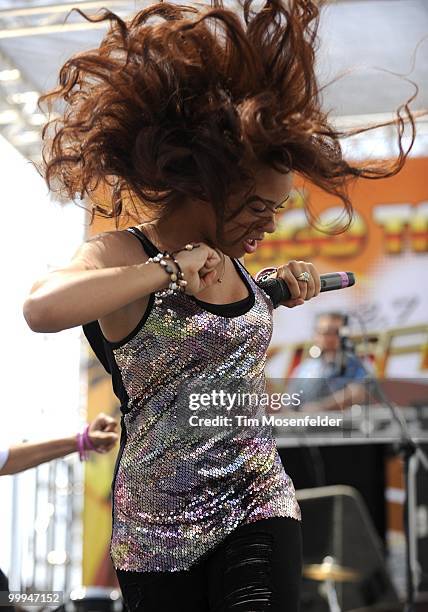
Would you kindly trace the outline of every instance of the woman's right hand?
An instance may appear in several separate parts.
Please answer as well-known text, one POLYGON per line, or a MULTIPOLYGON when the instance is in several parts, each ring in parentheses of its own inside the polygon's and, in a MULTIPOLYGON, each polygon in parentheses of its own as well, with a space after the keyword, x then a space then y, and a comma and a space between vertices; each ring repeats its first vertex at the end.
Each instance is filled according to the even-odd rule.
POLYGON ((219 264, 221 260, 218 252, 204 243, 198 243, 199 246, 191 250, 185 250, 178 252, 175 256, 184 274, 184 278, 187 282, 185 289, 186 294, 195 295, 214 284, 218 278, 218 274, 216 268, 219 264))

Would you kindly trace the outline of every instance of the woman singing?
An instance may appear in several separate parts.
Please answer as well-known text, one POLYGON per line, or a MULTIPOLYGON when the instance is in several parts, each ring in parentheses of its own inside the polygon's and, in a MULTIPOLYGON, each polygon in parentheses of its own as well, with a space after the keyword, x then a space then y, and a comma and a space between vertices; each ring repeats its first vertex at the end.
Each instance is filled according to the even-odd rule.
MULTIPOLYGON (((100 359, 112 375, 113 388, 121 403, 121 444, 113 480, 113 527, 110 553, 128 609, 146 612, 298 611, 301 568, 301 516, 292 481, 283 468, 272 436, 243 427, 202 428, 188 425, 189 395, 202 384, 219 391, 225 380, 256 393, 264 389, 264 366, 272 329, 272 303, 245 268, 240 258, 254 252, 266 233, 275 232, 275 216, 289 195, 294 172, 343 200, 349 219, 353 211, 344 187, 349 177, 387 177, 403 167, 405 152, 390 166, 357 167, 343 160, 339 137, 321 110, 314 68, 318 7, 310 0, 269 0, 259 11, 247 0, 240 15, 218 5, 205 9, 162 3, 145 8, 127 23, 108 10, 91 21, 111 20, 111 28, 98 48, 71 57, 61 70, 58 88, 41 99, 58 105, 62 113, 44 128, 44 174, 50 188, 68 199, 92 197, 93 213, 115 218, 117 230, 99 234, 82 245, 68 266, 37 281, 24 305, 24 317, 35 332, 54 332, 81 325, 100 359), (131 215, 137 224, 120 230, 119 223, 131 215), (110 193, 107 207, 93 194, 110 193)), ((292 260, 275 271, 289 286, 292 296, 283 306, 294 307, 319 295, 320 277, 312 263, 292 260)))

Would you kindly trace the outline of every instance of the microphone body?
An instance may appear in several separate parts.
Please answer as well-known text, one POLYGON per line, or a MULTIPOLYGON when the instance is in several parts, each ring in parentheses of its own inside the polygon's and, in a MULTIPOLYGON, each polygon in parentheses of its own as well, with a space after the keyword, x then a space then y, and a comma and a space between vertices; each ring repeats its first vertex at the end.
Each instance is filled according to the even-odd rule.
MULTIPOLYGON (((272 301, 275 309, 281 302, 289 300, 291 296, 289 289, 285 281, 280 278, 267 278, 257 282, 258 285, 268 294, 272 301)), ((320 275, 321 287, 320 291, 322 292, 340 289, 352 286, 355 284, 355 275, 351 272, 334 272, 320 275)))

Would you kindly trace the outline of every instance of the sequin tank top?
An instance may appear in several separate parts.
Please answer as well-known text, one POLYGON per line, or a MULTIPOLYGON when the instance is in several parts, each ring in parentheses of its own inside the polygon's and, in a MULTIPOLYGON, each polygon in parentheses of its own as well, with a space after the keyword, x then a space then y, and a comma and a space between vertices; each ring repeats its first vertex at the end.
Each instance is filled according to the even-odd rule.
MULTIPOLYGON (((113 527, 110 553, 115 569, 134 571, 173 571, 186 570, 206 556, 236 527, 265 518, 282 516, 302 520, 292 480, 284 471, 272 433, 245 426, 197 427, 189 425, 189 416, 199 416, 199 411, 189 408, 189 396, 202 383, 218 390, 226 379, 236 385, 243 383, 246 391, 261 393, 265 387, 264 367, 272 330, 272 303, 237 259, 232 261, 253 298, 249 309, 239 316, 227 317, 209 312, 199 300, 184 294, 170 295, 158 306, 151 295, 146 313, 135 330, 120 343, 109 343, 129 401, 121 423, 126 431, 126 442, 122 444, 113 481, 113 527)), ((129 228, 138 238, 141 233, 129 228)))

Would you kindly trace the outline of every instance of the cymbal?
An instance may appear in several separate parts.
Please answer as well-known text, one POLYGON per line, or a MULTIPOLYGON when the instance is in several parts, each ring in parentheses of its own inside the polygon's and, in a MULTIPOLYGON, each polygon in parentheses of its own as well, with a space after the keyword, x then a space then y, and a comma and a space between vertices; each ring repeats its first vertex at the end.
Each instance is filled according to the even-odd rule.
POLYGON ((330 580, 340 582, 347 582, 358 581, 361 574, 351 568, 340 566, 340 565, 328 562, 325 562, 321 564, 313 564, 305 565, 303 569, 303 575, 314 580, 321 581, 330 580))

